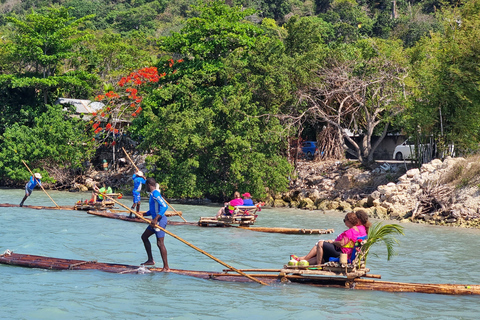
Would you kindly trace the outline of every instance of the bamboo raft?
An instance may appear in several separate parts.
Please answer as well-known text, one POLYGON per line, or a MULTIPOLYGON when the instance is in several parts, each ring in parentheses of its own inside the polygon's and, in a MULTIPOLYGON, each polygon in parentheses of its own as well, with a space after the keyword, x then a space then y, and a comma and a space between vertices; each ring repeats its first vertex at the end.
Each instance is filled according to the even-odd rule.
MULTIPOLYGON (((480 295, 480 285, 444 284, 428 284, 381 281, 370 279, 362 279, 368 277, 378 278, 379 276, 366 273, 353 278, 342 276, 330 276, 311 270, 313 266, 306 270, 297 268, 269 269, 240 269, 240 271, 247 273, 253 277, 266 283, 272 284, 289 282, 321 287, 331 287, 358 290, 373 290, 391 292, 411 292, 435 294, 466 295, 480 295)), ((63 259, 14 253, 7 250, 4 254, 0 255, 0 264, 55 270, 96 270, 113 273, 126 274, 152 272, 161 272, 159 268, 147 268, 132 265, 105 263, 94 261, 63 259)), ((253 281, 228 269, 221 272, 214 272, 174 269, 170 269, 170 272, 177 274, 199 278, 233 282, 251 282, 253 281)))
POLYGON ((104 210, 114 208, 115 202, 111 201, 104 200, 104 201, 92 203, 88 202, 80 202, 82 201, 76 202, 78 203, 74 205, 74 210, 80 210, 84 211, 95 210, 104 210))
MULTIPOLYGON (((334 232, 334 229, 315 229, 293 228, 289 228, 275 227, 271 228, 265 227, 250 227, 238 226, 237 228, 259 232, 275 233, 292 234, 329 234, 334 232)), ((116 219, 131 222, 145 223, 140 218, 134 217, 131 218, 128 216, 120 214, 117 214, 117 212, 128 212, 123 210, 118 210, 110 209, 108 210, 100 211, 92 210, 88 211, 89 214, 98 216, 106 218, 116 219)), ((183 225, 200 226, 199 223, 194 222, 190 222, 174 221, 169 220, 168 225, 183 225)), ((165 213, 168 217, 177 215, 174 211, 167 211, 165 213)), ((236 226, 230 225, 222 225, 225 227, 234 227, 236 226)), ((142 211, 139 213, 145 213, 142 211)))
POLYGON ((274 233, 293 234, 330 234, 334 232, 334 229, 312 229, 296 228, 270 227, 250 227, 238 226, 237 228, 253 231, 260 232, 274 233))
POLYGON ((219 218, 213 217, 200 217, 199 222, 198 220, 198 225, 202 227, 226 227, 243 226, 243 227, 252 225, 255 223, 257 215, 251 215, 235 214, 231 216, 220 216, 219 218))
MULTIPOLYGON (((131 218, 128 216, 120 214, 114 213, 117 212, 124 212, 126 211, 118 210, 106 210, 102 211, 90 210, 86 212, 89 214, 107 218, 115 219, 132 222, 145 223, 143 220, 135 216, 131 218)), ((193 222, 176 221, 172 221, 168 220, 168 225, 197 225, 197 223, 193 222)), ((172 211, 166 211, 165 214, 168 217, 175 216, 179 215, 178 214, 172 211)), ((181 212, 177 211, 177 212, 181 214, 181 212)))
POLYGON ((239 206, 231 207, 232 209, 230 212, 234 213, 231 215, 222 215, 218 217, 200 217, 197 225, 204 227, 224 227, 241 226, 246 227, 254 224, 258 216, 256 213, 260 211, 263 203, 258 204, 250 206, 239 206))
MULTIPOLYGON (((57 207, 53 206, 45 206, 27 205, 23 205, 23 208, 26 208, 40 210, 46 209, 47 210, 75 210, 73 206, 61 206, 57 207)), ((0 204, 0 207, 21 207, 17 204, 16 204, 2 203, 4 204, 0 204)))
MULTIPOLYGON (((113 208, 113 201, 112 204, 107 206, 102 206, 100 202, 99 205, 97 205, 77 204, 73 206, 61 206, 57 207, 53 206, 45 206, 27 205, 23 205, 23 208, 26 208, 40 210, 79 210, 83 211, 95 209, 100 210, 104 210, 113 208)), ((4 204, 0 204, 0 207, 21 207, 17 204, 16 204, 2 203, 4 204)))

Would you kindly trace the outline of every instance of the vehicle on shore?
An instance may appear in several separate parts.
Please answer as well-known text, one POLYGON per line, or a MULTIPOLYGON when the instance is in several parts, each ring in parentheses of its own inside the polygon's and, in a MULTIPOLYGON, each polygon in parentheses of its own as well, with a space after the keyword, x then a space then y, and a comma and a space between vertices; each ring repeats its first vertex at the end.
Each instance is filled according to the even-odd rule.
POLYGON ((303 156, 307 159, 313 159, 318 153, 318 149, 316 141, 303 141, 301 145, 301 152, 303 156))

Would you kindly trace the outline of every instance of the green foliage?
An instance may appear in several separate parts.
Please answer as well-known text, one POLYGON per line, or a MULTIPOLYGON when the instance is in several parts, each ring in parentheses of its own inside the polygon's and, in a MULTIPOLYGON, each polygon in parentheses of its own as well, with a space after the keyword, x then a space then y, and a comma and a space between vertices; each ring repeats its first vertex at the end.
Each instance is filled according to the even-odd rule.
POLYGON ((298 17, 294 16, 286 23, 286 27, 288 34, 284 42, 286 47, 287 54, 292 55, 300 55, 314 51, 320 47, 324 46, 324 44, 332 40, 333 36, 333 29, 332 25, 317 17, 298 17))
POLYGON ((81 41, 88 39, 89 35, 84 34, 80 29, 82 23, 92 16, 87 16, 76 20, 70 16, 68 9, 51 7, 44 14, 33 12, 22 19, 11 17, 6 18, 11 22, 11 31, 2 55, 6 62, 3 66, 4 74, 0 76, 0 83, 4 84, 0 89, 0 96, 8 97, 8 112, 16 112, 27 104, 34 108, 40 104, 52 103, 60 95, 76 95, 75 97, 86 97, 91 94, 97 80, 94 76, 85 73, 72 71, 59 71, 61 64, 75 55, 75 49, 81 41), (20 96, 25 92, 29 93, 28 102, 20 96))
POLYGON ((405 235, 403 231, 403 227, 397 224, 389 224, 383 225, 381 222, 373 224, 369 229, 367 241, 363 245, 361 254, 362 254, 366 264, 368 255, 372 246, 378 242, 382 242, 386 245, 387 251, 387 260, 390 260, 395 254, 394 246, 399 243, 395 236, 396 235, 405 235))
POLYGON ((173 33, 170 37, 165 37, 161 38, 160 48, 165 51, 175 53, 185 57, 192 58, 196 60, 209 61, 207 60, 216 61, 239 47, 247 48, 252 47, 255 41, 255 38, 263 33, 262 29, 243 19, 255 11, 248 9, 243 11, 236 7, 231 8, 220 1, 212 1, 204 7, 194 7, 195 10, 200 11, 199 16, 188 20, 180 32, 173 33))
POLYGON ((290 12, 292 7, 291 1, 287 0, 258 0, 254 1, 248 0, 236 0, 232 1, 234 5, 239 5, 244 6, 249 8, 253 8, 258 11, 260 16, 266 18, 272 18, 276 20, 282 20, 284 16, 290 12))
POLYGON ((79 27, 85 21, 92 18, 93 16, 87 16, 77 19, 71 17, 67 8, 61 7, 60 8, 50 7, 46 14, 40 14, 33 11, 23 19, 18 19, 14 17, 6 17, 13 24, 12 37, 12 41, 9 45, 11 54, 18 59, 18 67, 25 72, 33 72, 40 75, 44 78, 56 75, 56 71, 59 63, 64 60, 73 56, 72 48, 80 42, 88 38, 88 35, 82 35, 79 27))
POLYGON ((281 130, 278 120, 262 116, 267 106, 259 105, 253 100, 251 91, 237 83, 237 78, 255 55, 250 53, 262 39, 263 30, 243 19, 252 12, 229 7, 216 0, 196 9, 199 13, 197 17, 189 19, 183 29, 169 37, 162 38, 161 48, 183 58, 183 62, 165 61, 158 65, 159 69, 173 65, 176 71, 173 75, 162 78, 160 86, 144 99, 144 111, 141 118, 135 121, 133 128, 135 134, 144 137, 140 147, 154 152, 148 160, 159 182, 167 187, 165 194, 181 197, 195 197, 210 196, 224 199, 230 197, 234 190, 248 191, 256 197, 264 197, 268 191, 284 190, 288 182, 286 178, 291 167, 279 151, 282 143, 280 135, 272 134, 271 130, 281 130), (231 67, 235 66, 234 72, 230 73, 231 67))
POLYGON ((46 112, 35 118, 33 126, 27 126, 18 124, 14 124, 10 127, 6 129, 0 140, 2 147, 0 151, 0 175, 5 179, 18 180, 26 180, 30 174, 26 171, 21 161, 24 160, 33 167, 30 169, 43 168, 41 169, 58 167, 74 169, 80 167, 83 161, 89 159, 94 151, 94 142, 92 142, 90 133, 85 131, 85 122, 77 118, 73 118, 65 112, 61 110, 62 106, 49 107, 46 112))
POLYGON ((412 135, 416 134, 425 137, 432 137, 443 140, 446 145, 454 143, 456 150, 476 150, 479 141, 480 111, 480 91, 478 85, 480 78, 478 67, 480 60, 480 47, 477 40, 480 35, 480 1, 472 0, 459 10, 447 10, 442 13, 444 24, 443 34, 433 33, 430 38, 424 38, 415 45, 409 52, 412 68, 412 86, 411 107, 403 118, 405 131, 412 135))
POLYGON ((373 21, 360 6, 359 7, 355 0, 334 0, 331 4, 331 9, 326 12, 318 15, 323 20, 332 24, 335 31, 336 42, 340 43, 343 42, 352 42, 362 37, 370 36, 372 31, 373 21))
POLYGON ((130 71, 154 64, 156 61, 156 52, 153 39, 138 31, 134 31, 125 36, 115 33, 111 29, 102 31, 92 32, 92 36, 91 40, 85 41, 82 46, 77 49, 77 57, 68 61, 67 68, 79 69, 92 74, 96 74, 105 82, 114 82, 118 80, 118 77, 130 72, 130 71))

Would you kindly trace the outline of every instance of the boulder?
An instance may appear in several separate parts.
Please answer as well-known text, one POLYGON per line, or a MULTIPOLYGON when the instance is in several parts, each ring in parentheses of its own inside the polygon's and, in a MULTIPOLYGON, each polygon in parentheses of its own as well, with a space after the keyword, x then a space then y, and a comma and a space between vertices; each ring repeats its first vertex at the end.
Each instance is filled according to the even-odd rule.
POLYGON ((288 204, 284 201, 281 199, 275 199, 273 203, 273 207, 288 207, 288 204))
POLYGON ((384 219, 387 219, 388 217, 388 210, 385 208, 381 206, 377 207, 376 206, 373 210, 372 215, 374 218, 384 219))
POLYGON ((327 209, 330 210, 337 210, 337 209, 339 206, 339 202, 337 201, 328 201, 327 204, 327 209))
POLYGON ((315 207, 314 202, 314 201, 309 198, 304 198, 306 199, 300 200, 299 204, 299 208, 303 208, 312 209, 315 207))
POLYGON ((364 198, 356 202, 354 206, 360 208, 364 208, 366 207, 373 206, 373 203, 372 205, 368 205, 368 198, 364 198))
POLYGON ((348 202, 344 201, 339 201, 339 207, 338 205, 337 210, 349 211, 348 212, 352 210, 352 207, 348 202))
POLYGON ((329 201, 321 199, 320 199, 316 201, 315 204, 317 208, 317 209, 325 211, 326 210, 328 210, 328 203, 329 201))
POLYGON ((406 172, 407 179, 408 178, 412 178, 420 173, 420 170, 417 168, 413 168, 415 169, 411 169, 406 172))
POLYGON ((341 190, 350 189, 352 184, 351 181, 351 175, 344 175, 340 177, 336 180, 335 185, 335 189, 337 190, 341 190))

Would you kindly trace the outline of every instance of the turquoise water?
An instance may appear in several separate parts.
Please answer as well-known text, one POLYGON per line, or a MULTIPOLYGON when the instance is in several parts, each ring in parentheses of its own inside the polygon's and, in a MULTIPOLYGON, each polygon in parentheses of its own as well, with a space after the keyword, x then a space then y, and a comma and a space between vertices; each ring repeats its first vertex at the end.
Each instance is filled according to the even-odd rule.
MULTIPOLYGON (((113 274, 97 271, 55 271, 0 265, 0 319, 137 319, 142 317, 165 319, 383 319, 477 319, 480 312, 480 296, 454 296, 411 293, 393 293, 313 287, 296 284, 278 284, 267 287, 254 283, 234 283, 200 279, 174 274, 113 274)), ((80 211, 35 210, 24 208, 0 208, 0 254, 7 249, 20 253, 55 257, 137 265, 147 259, 140 237, 146 225, 96 217, 80 211)), ((343 214, 336 212, 323 213, 288 209, 263 209, 255 225, 272 227, 335 228, 335 235, 290 235, 263 233, 227 228, 201 228, 194 226, 168 226, 170 231, 236 268, 278 268, 287 262, 290 254, 305 254, 319 238, 328 240, 343 231, 343 214)), ((480 230, 439 227, 411 224, 404 224, 406 236, 401 238, 401 245, 397 250, 399 255, 387 262, 384 247, 378 245, 369 259, 369 266, 373 274, 381 274, 384 281, 480 284, 480 271, 477 251, 480 246, 480 230)), ((166 241, 170 268, 213 271, 221 271, 224 267, 168 235, 166 241)), ((204 206, 174 205, 190 221, 197 221, 200 216, 213 216, 219 208, 204 206)), ((72 205, 78 200, 88 198, 87 194, 60 192, 49 192, 58 205, 72 205)), ((0 203, 19 203, 23 195, 23 190, 0 190, 0 203)), ((51 202, 40 189, 35 191, 25 204, 51 206, 51 202)), ((158 250, 154 245, 154 256, 157 262, 162 262, 158 250)), ((122 199, 129 206, 131 199, 122 199)))

